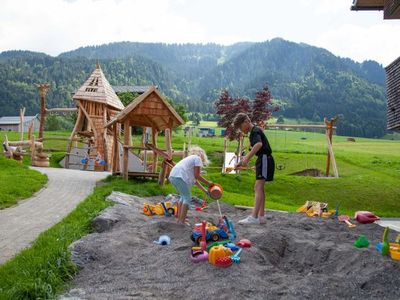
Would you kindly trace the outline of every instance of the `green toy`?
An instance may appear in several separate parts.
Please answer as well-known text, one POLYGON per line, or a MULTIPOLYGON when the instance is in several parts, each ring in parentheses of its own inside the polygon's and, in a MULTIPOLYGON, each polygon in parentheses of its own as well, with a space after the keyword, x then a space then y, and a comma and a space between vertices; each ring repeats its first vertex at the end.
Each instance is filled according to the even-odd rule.
POLYGON ((224 245, 231 242, 230 240, 223 240, 225 241, 220 241, 214 242, 207 246, 207 252, 209 252, 211 248, 215 246, 224 245))
POLYGON ((389 227, 385 227, 385 228, 382 241, 382 248, 381 252, 382 256, 387 256, 389 254, 389 250, 390 246, 389 247, 388 239, 389 227))
POLYGON ((368 247, 369 246, 369 242, 367 238, 363 235, 360 235, 358 239, 354 242, 354 246, 358 248, 368 247))

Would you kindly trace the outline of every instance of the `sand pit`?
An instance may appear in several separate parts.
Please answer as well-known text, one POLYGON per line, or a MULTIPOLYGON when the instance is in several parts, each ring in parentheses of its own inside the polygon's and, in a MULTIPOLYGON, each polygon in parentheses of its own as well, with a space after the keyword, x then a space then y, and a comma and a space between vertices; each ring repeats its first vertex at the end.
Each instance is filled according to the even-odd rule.
MULTIPOLYGON (((236 210, 233 206, 221 204, 222 212, 234 221, 238 239, 247 238, 253 242, 255 246, 243 250, 240 263, 225 269, 219 269, 208 263, 193 264, 189 258, 189 250, 193 244, 190 239, 191 227, 176 225, 174 217, 161 216, 149 217, 142 214, 144 199, 113 192, 110 198, 120 203, 105 210, 100 217, 103 226, 95 226, 99 229, 110 228, 104 232, 91 234, 76 242, 70 247, 73 254, 73 261, 82 268, 73 281, 71 289, 64 297, 74 297, 88 299, 265 299, 362 299, 400 299, 400 263, 379 255, 374 247, 381 237, 383 228, 375 224, 359 225, 354 229, 348 229, 346 225, 330 219, 309 218, 301 214, 274 212, 269 211, 266 225, 246 226, 237 225, 238 220, 247 215, 248 211, 236 210), (357 249, 352 244, 360 233, 366 235, 371 243, 369 248, 357 249), (162 233, 171 236, 172 243, 168 246, 161 246, 153 243, 162 233)), ((217 221, 218 211, 214 202, 203 212, 189 211, 189 219, 193 222, 199 222, 203 219, 217 221)), ((394 240, 396 232, 390 232, 390 241, 394 240)))

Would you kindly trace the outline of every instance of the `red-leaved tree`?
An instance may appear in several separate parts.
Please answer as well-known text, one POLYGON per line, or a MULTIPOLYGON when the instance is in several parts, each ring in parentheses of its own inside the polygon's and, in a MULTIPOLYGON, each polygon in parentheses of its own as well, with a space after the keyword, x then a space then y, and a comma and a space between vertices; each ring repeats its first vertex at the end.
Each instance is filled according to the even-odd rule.
POLYGON ((216 112, 220 118, 217 125, 226 129, 225 135, 231 140, 240 138, 240 134, 234 130, 232 122, 238 113, 245 113, 250 117, 251 121, 259 126, 264 127, 266 121, 270 118, 272 113, 278 110, 278 107, 272 106, 272 101, 270 92, 267 85, 262 90, 256 92, 255 100, 251 101, 246 98, 232 98, 227 90, 223 90, 220 95, 218 100, 215 102, 216 112))
POLYGON ((251 114, 250 117, 251 121, 259 126, 264 127, 267 120, 271 117, 272 113, 277 111, 280 109, 277 107, 272 105, 272 101, 271 94, 269 90, 268 85, 265 85, 263 89, 256 92, 255 98, 252 104, 251 114))

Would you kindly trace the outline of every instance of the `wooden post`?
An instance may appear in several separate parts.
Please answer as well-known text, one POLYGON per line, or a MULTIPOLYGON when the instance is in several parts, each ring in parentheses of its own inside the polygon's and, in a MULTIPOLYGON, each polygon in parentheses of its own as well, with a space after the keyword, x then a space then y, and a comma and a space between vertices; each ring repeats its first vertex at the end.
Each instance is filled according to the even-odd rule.
MULTIPOLYGON (((127 118, 124 123, 124 146, 131 146, 131 129, 129 121, 129 119, 127 118)), ((124 179, 127 180, 128 180, 129 175, 128 171, 129 161, 129 148, 125 147, 124 148, 124 156, 123 167, 124 179)))
POLYGON ((35 137, 36 136, 32 135, 30 143, 31 157, 31 165, 34 166, 35 166, 35 154, 36 156, 35 151, 35 137))
POLYGON ((25 107, 21 109, 20 110, 20 140, 23 141, 24 139, 24 121, 25 107))
POLYGON ((159 180, 158 180, 160 185, 164 185, 165 181, 165 179, 167 172, 168 165, 166 163, 164 159, 161 165, 161 169, 159 175, 159 180))
POLYGON ((113 151, 112 170, 113 174, 117 173, 119 170, 119 153, 118 138, 118 134, 117 130, 118 126, 118 123, 115 123, 111 126, 113 126, 113 151))
MULTIPOLYGON (((153 154, 153 158, 152 171, 153 173, 157 173, 158 161, 158 153, 154 152, 153 154)), ((156 128, 152 128, 152 143, 157 149, 157 145, 158 131, 156 128)))
POLYGON ((334 162, 334 169, 335 177, 339 177, 338 176, 336 165, 336 160, 335 162, 333 152, 332 145, 333 127, 337 121, 337 117, 333 117, 329 122, 327 118, 323 118, 326 125, 326 133, 328 148, 327 156, 326 171, 326 176, 328 177, 330 172, 330 168, 331 158, 333 158, 334 162))
POLYGON ((168 159, 171 160, 172 158, 172 151, 173 153, 172 146, 172 139, 171 130, 172 129, 169 128, 165 129, 165 140, 166 150, 168 155, 168 159))
MULTIPOLYGON (((244 137, 241 133, 239 138, 238 145, 238 151, 236 161, 237 165, 241 160, 241 156, 243 145, 244 137)), ((238 168, 236 171, 236 174, 240 173, 240 171, 238 168)))
POLYGON ((39 129, 39 139, 42 139, 43 137, 43 133, 45 124, 46 108, 46 96, 47 92, 50 87, 50 84, 36 84, 37 89, 38 88, 40 96, 41 104, 40 126, 39 129))
POLYGON ((223 162, 223 166, 222 173, 225 173, 226 167, 225 162, 226 154, 228 146, 228 140, 225 136, 224 141, 224 147, 223 162))

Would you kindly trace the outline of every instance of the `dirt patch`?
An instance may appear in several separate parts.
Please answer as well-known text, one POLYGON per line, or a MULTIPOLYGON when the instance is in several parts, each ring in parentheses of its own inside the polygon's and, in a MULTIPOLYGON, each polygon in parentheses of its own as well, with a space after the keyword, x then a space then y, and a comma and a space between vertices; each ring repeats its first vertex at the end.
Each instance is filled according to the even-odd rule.
POLYGON ((326 177, 325 172, 322 171, 318 169, 310 168, 312 169, 306 169, 302 171, 294 173, 290 174, 292 175, 299 176, 303 176, 320 177, 326 177))
MULTIPOLYGON (((400 299, 400 262, 396 262, 387 257, 383 257, 373 248, 381 238, 384 229, 375 224, 360 225, 351 230, 344 224, 332 219, 308 218, 302 214, 268 211, 266 225, 246 226, 237 225, 237 221, 247 215, 249 211, 236 210, 232 205, 221 204, 221 211, 234 222, 238 237, 236 241, 243 238, 249 239, 254 243, 253 247, 243 250, 240 263, 225 269, 219 269, 208 263, 195 264, 190 261, 189 250, 193 244, 190 239, 191 227, 177 225, 174 218, 161 216, 149 217, 142 214, 143 202, 147 200, 114 192, 110 197, 120 203, 105 210, 102 215, 111 220, 109 230, 89 235, 71 245, 72 259, 82 268, 73 281, 73 287, 64 297, 75 297, 87 299, 269 299, 400 299), (372 245, 368 248, 358 249, 352 244, 360 234, 366 235, 372 245), (171 237, 171 245, 167 246, 156 245, 152 242, 165 233, 171 237)), ((213 202, 204 212, 189 211, 189 218, 192 223, 199 222, 204 219, 216 222, 218 217, 218 209, 213 202)), ((393 241, 396 233, 391 232, 389 238, 393 241)))

